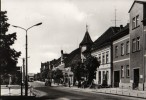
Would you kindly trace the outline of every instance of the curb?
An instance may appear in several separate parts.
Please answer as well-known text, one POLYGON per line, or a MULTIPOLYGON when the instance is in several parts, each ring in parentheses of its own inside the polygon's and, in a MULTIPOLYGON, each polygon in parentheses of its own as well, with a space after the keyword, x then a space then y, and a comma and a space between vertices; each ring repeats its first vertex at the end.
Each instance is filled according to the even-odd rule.
POLYGON ((138 98, 145 99, 146 97, 135 96, 127 95, 117 94, 111 93, 101 92, 94 90, 87 91, 83 89, 74 88, 64 87, 63 88, 73 89, 72 90, 86 92, 90 93, 94 93, 107 94, 116 95, 120 96, 129 97, 138 98))

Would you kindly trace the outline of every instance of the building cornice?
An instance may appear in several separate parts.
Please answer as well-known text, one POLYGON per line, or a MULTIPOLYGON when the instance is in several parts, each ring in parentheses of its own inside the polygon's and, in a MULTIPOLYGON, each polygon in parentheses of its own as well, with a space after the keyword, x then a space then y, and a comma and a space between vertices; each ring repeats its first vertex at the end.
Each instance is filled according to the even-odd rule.
POLYGON ((129 34, 125 36, 120 39, 117 40, 112 43, 115 44, 125 40, 129 38, 131 36, 129 34))
POLYGON ((114 63, 126 61, 131 59, 130 58, 125 58, 127 59, 116 60, 112 62, 114 63))

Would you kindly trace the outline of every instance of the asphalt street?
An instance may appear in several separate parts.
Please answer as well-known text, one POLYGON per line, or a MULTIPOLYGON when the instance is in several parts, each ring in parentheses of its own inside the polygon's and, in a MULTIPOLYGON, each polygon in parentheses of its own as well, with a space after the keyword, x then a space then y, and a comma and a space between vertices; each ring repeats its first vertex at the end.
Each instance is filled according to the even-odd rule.
POLYGON ((29 83, 35 88, 33 89, 38 90, 36 91, 40 93, 37 93, 41 96, 37 98, 41 99, 50 100, 50 99, 53 100, 145 100, 145 99, 130 97, 122 96, 107 94, 98 93, 94 92, 85 92, 76 90, 69 88, 68 88, 61 86, 54 86, 50 87, 48 86, 44 86, 44 83, 38 82, 31 82, 33 83, 29 83))

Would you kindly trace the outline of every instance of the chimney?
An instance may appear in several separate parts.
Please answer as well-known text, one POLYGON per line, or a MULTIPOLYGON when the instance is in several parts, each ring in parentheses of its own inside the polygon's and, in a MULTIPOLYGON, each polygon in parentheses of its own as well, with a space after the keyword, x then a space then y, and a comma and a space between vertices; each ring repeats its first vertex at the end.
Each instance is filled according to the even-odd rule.
POLYGON ((61 50, 61 65, 63 62, 63 50, 61 50))
POLYGON ((63 50, 61 50, 61 54, 63 54, 63 50))
POLYGON ((120 25, 120 30, 124 29, 123 28, 123 25, 120 25))

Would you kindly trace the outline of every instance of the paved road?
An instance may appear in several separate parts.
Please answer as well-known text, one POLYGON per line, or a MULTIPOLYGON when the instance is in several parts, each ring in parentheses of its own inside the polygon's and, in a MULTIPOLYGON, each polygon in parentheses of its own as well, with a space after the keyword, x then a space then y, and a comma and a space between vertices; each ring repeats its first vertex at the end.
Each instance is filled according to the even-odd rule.
POLYGON ((41 98, 49 98, 49 100, 51 99, 52 100, 52 99, 59 100, 146 100, 144 99, 138 98, 128 97, 115 95, 105 94, 98 93, 85 92, 72 89, 67 88, 60 86, 56 86, 48 87, 44 86, 44 83, 38 82, 32 82, 34 83, 30 83, 35 89, 39 91, 39 93, 41 96, 41 98))

